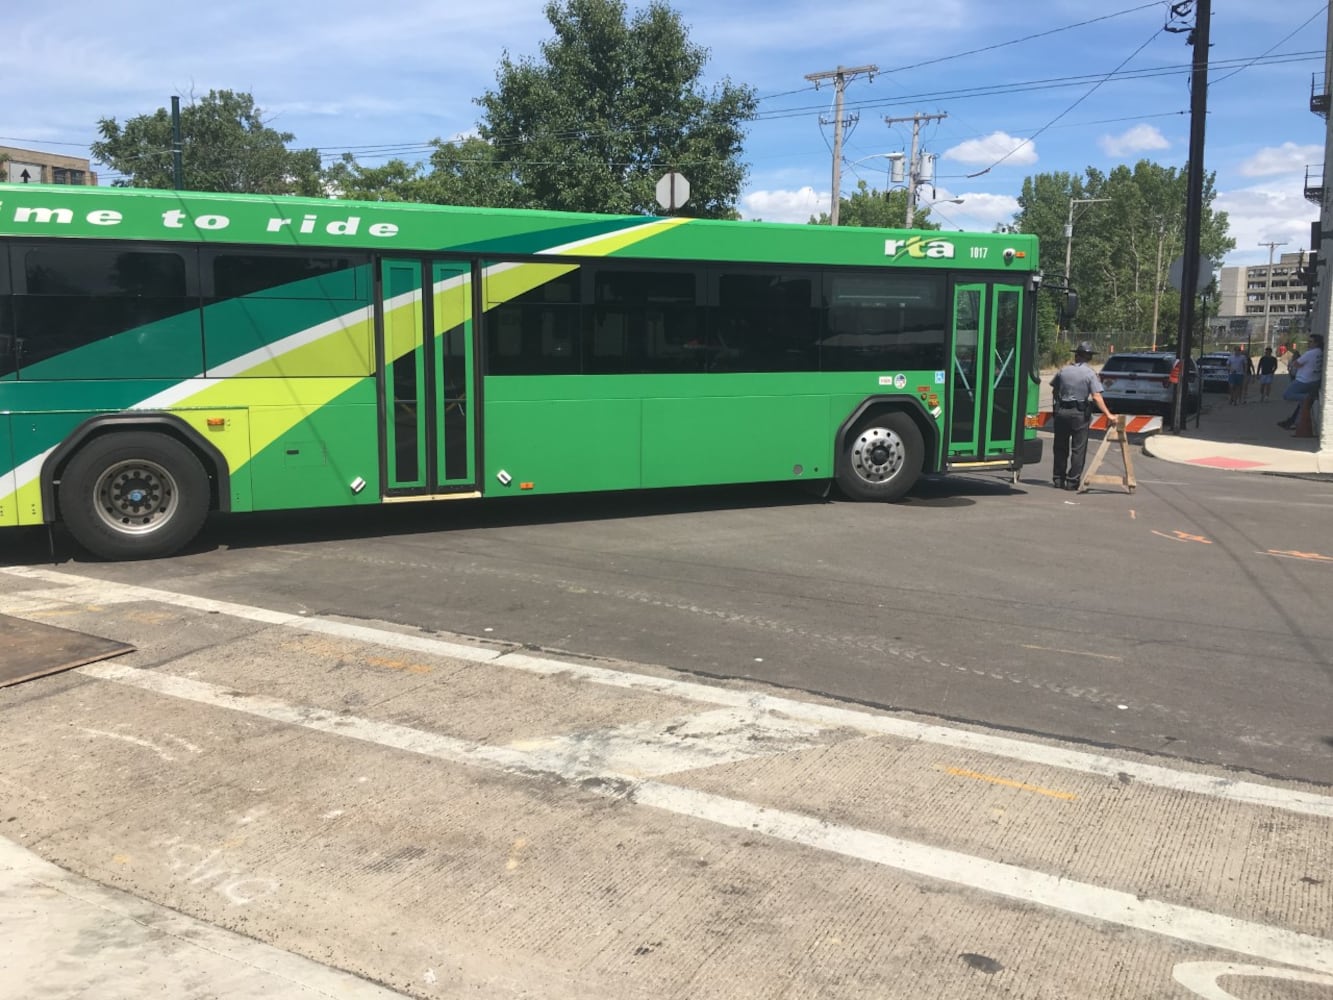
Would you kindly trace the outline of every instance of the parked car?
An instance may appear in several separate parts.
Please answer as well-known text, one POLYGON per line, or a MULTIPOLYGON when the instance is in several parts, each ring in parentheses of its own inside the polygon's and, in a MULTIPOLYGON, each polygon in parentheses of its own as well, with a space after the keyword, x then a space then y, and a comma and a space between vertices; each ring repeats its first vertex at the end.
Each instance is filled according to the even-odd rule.
MULTIPOLYGON (((1100 374, 1104 389, 1103 397, 1111 411, 1128 412, 1148 412, 1169 415, 1173 404, 1175 383, 1181 373, 1177 357, 1174 352, 1118 352, 1107 357, 1100 374)), ((1188 363, 1188 390, 1185 402, 1186 412, 1193 412, 1198 405, 1197 382, 1198 369, 1191 358, 1188 363)))
POLYGON ((1228 389, 1229 361, 1230 355, 1225 352, 1203 354, 1197 363, 1204 390, 1216 389, 1224 391, 1228 389))

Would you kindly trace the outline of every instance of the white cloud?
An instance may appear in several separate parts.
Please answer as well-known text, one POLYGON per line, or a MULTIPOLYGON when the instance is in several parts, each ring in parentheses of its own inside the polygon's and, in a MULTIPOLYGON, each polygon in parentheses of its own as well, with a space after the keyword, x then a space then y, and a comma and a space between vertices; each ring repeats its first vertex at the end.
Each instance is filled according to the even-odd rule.
MULTIPOLYGON (((967 231, 991 232, 997 225, 1010 223, 1019 206, 1016 197, 978 192, 966 192, 955 195, 963 200, 963 205, 943 204, 931 208, 932 219, 946 229, 963 229, 967 231)), ((940 196, 945 197, 941 190, 940 196)))
POLYGON ((1030 165, 1037 162, 1038 157, 1035 144, 1009 135, 1001 130, 983 138, 969 140, 951 148, 943 154, 945 158, 967 164, 990 166, 1004 157, 1007 165, 1030 165))
POLYGON ((1240 173, 1247 177, 1260 177, 1278 174, 1296 174, 1303 173, 1307 165, 1321 163, 1323 159, 1323 147, 1316 145, 1300 145, 1289 141, 1284 143, 1279 147, 1263 147, 1240 166, 1240 173))
POLYGON ((1228 214, 1230 234, 1236 242, 1236 248, 1226 259, 1227 266, 1267 263, 1268 249, 1258 244, 1273 241, 1287 244, 1276 248, 1275 253, 1292 253, 1309 248, 1310 224, 1319 215, 1319 208, 1302 197, 1303 192, 1298 186, 1284 186, 1272 189, 1259 186, 1218 193, 1212 207, 1228 214))
POLYGON ((1117 136, 1103 135, 1098 140, 1099 147, 1109 156, 1119 158, 1145 151, 1166 149, 1170 147, 1170 143, 1156 127, 1144 124, 1134 126, 1117 136))
POLYGON ((832 196, 827 192, 816 192, 812 186, 807 185, 797 190, 758 190, 747 193, 741 199, 741 213, 744 218, 778 222, 807 223, 811 217, 830 210, 832 196))

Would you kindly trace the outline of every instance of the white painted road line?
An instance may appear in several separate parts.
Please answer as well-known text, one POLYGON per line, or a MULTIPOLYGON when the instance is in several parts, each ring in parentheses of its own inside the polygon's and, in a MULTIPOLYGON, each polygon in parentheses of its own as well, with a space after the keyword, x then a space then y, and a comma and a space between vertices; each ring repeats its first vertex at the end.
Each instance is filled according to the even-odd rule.
POLYGON ((218 685, 160 672, 102 662, 77 669, 79 673, 180 699, 236 711, 264 719, 467 765, 520 774, 544 774, 580 784, 586 791, 832 853, 1076 915, 1317 972, 1333 973, 1333 941, 1178 905, 1139 898, 1134 895, 1015 866, 695 790, 612 772, 592 773, 576 761, 507 748, 490 747, 406 727, 233 692, 218 685))
MULTIPOLYGON (((149 601, 357 641, 545 675, 557 674, 605 686, 656 693, 707 704, 781 714, 825 728, 849 727, 865 733, 891 736, 1120 780, 1130 779, 1157 787, 1333 820, 1333 797, 1213 775, 1196 773, 1010 738, 760 694, 472 646, 312 616, 299 615, 31 567, 9 567, 3 571, 22 578, 55 583, 73 591, 48 590, 11 595, 15 605, 27 609, 33 600, 101 604, 149 601)), ((6 608, 5 595, 0 595, 0 611, 6 608)))

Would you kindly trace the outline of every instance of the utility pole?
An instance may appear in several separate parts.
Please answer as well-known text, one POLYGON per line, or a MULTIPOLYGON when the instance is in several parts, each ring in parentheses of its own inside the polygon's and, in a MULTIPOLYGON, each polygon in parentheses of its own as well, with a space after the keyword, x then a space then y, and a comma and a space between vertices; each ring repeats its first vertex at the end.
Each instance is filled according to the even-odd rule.
POLYGON ((1184 402, 1194 320, 1195 300, 1200 268, 1200 242, 1203 205, 1205 129, 1207 109, 1208 68, 1212 0, 1182 0, 1169 7, 1172 18, 1187 16, 1193 8, 1195 20, 1193 28, 1174 28, 1169 22, 1165 29, 1175 32, 1188 30, 1188 42, 1193 48, 1191 79, 1191 121, 1184 238, 1177 356, 1181 365, 1181 376, 1176 385, 1171 414, 1171 429, 1178 433, 1184 429, 1184 402))
POLYGON ((913 124, 910 156, 907 163, 907 205, 905 223, 905 228, 913 228, 916 203, 916 189, 922 179, 921 160, 919 149, 919 132, 922 123, 937 120, 941 121, 948 117, 946 113, 930 114, 918 114, 906 117, 885 117, 886 126, 909 121, 913 124))
POLYGON ((1274 253, 1275 247, 1287 245, 1285 242, 1271 241, 1260 241, 1258 245, 1269 247, 1269 258, 1265 294, 1263 342, 1266 347, 1272 347, 1273 345, 1270 339, 1270 316, 1274 253))
MULTIPOLYGON (((1333 0, 1329 1, 1328 12, 1325 70, 1320 93, 1311 95, 1311 109, 1325 118, 1325 151, 1320 200, 1320 214, 1317 231, 1312 232, 1311 251, 1318 251, 1316 269, 1323 266, 1324 274, 1316 279, 1314 308, 1311 330, 1323 336, 1325 349, 1324 382, 1318 405, 1322 407, 1317 455, 1321 468, 1333 468, 1333 433, 1328 422, 1333 418, 1333 406, 1330 402, 1327 355, 1328 344, 1333 334, 1333 280, 1329 276, 1329 255, 1333 253, 1333 117, 1330 113, 1330 83, 1333 79, 1333 0)), ((1327 587, 1324 593, 1325 603, 1328 597, 1327 587)))
MULTIPOLYGON (((833 79, 835 88, 834 139, 832 159, 832 189, 830 219, 830 224, 836 226, 839 222, 841 164, 842 155, 843 111, 844 92, 847 82, 864 72, 871 81, 878 70, 878 66, 872 64, 850 68, 840 66, 835 70, 806 74, 805 79, 814 83, 817 90, 822 80, 833 79)), ((821 115, 820 124, 829 124, 821 115)))

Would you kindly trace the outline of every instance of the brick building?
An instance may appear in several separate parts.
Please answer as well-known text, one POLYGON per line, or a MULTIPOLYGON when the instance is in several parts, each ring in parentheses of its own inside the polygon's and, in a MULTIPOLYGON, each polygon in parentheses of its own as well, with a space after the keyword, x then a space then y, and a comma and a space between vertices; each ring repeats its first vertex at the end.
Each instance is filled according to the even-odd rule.
POLYGON ((89 159, 0 145, 0 182, 13 183, 37 183, 87 185, 94 186, 98 183, 97 176, 91 169, 89 159))

